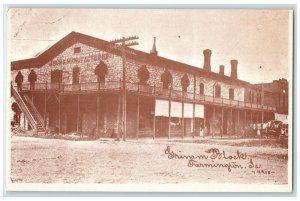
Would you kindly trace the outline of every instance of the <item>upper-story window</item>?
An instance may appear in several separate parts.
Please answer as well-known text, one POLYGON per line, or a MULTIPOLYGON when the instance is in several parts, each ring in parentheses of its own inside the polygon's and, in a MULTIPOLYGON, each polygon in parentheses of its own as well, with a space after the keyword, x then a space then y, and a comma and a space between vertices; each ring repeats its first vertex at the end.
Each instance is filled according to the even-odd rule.
POLYGON ((108 68, 106 64, 102 61, 100 61, 100 62, 96 67, 94 72, 97 77, 97 82, 105 82, 105 78, 108 72, 108 68))
POLYGON ((173 79, 171 74, 168 69, 165 69, 164 73, 161 75, 161 82, 163 83, 163 87, 164 89, 168 89, 172 83, 173 79))
POLYGON ((62 83, 62 81, 63 71, 61 70, 56 69, 56 70, 51 71, 51 83, 62 83))
POLYGON ((183 92, 187 92, 187 89, 190 84, 190 81, 187 75, 188 74, 184 74, 182 78, 181 79, 182 90, 183 92))
POLYGON ((147 84, 147 82, 150 76, 150 74, 146 66, 145 65, 141 66, 138 70, 138 75, 139 83, 141 84, 145 84, 143 85, 147 84))
POLYGON ((214 96, 218 98, 222 97, 221 96, 221 87, 218 83, 216 86, 215 84, 215 92, 214 96))
POLYGON ((204 83, 200 83, 200 95, 204 95, 204 83))
POLYGON ((235 89, 231 88, 229 90, 229 98, 230 100, 234 100, 234 90, 235 89))
POLYGON ((74 54, 82 52, 81 51, 81 47, 75 47, 74 50, 74 54))

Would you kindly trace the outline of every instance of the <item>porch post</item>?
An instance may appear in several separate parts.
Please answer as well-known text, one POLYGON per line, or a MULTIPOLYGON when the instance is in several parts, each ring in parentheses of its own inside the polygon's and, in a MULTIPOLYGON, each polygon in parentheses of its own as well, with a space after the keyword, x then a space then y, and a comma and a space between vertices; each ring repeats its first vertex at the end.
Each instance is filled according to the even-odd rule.
POLYGON ((240 124, 239 119, 239 109, 237 109, 238 115, 237 128, 237 136, 239 136, 240 129, 240 125, 239 122, 240 124))
POLYGON ((193 139, 195 136, 195 122, 196 124, 195 117, 195 101, 196 87, 196 76, 194 73, 194 83, 193 98, 193 121, 192 119, 193 123, 193 139))
POLYGON ((120 95, 118 92, 117 97, 117 140, 121 139, 120 138, 120 95))
POLYGON ((138 139, 139 135, 139 111, 140 107, 139 109, 140 105, 139 107, 140 102, 139 98, 139 94, 137 92, 137 118, 136 133, 136 139, 138 139))
POLYGON ((169 98, 169 111, 168 124, 168 139, 170 139, 170 130, 171 126, 170 128, 171 114, 171 101, 169 98))
POLYGON ((46 112, 47 114, 46 110, 47 112, 46 108, 47 110, 47 95, 45 91, 44 100, 44 120, 45 130, 47 125, 45 124, 47 124, 46 117, 47 117, 46 112))
POLYGON ((212 126, 212 139, 214 137, 215 131, 214 124, 215 126, 215 106, 213 106, 213 118, 211 128, 212 126))
POLYGON ((79 112, 80 107, 79 103, 80 105, 80 98, 78 93, 77 98, 77 133, 79 133, 79 117, 80 113, 79 115, 80 110, 79 112))
POLYGON ((156 122, 155 111, 155 107, 156 101, 154 98, 154 106, 153 119, 153 139, 155 139, 156 131, 156 122))
POLYGON ((196 124, 195 117, 195 103, 193 103, 193 139, 195 136, 195 122, 196 124))
POLYGON ((224 122, 224 116, 223 118, 224 114, 224 109, 222 106, 222 117, 221 130, 221 139, 223 137, 224 127, 223 128, 224 122))
POLYGON ((184 103, 182 100, 182 122, 183 132, 182 137, 183 139, 186 134, 185 127, 184 111, 184 103))
POLYGON ((97 92, 97 104, 96 119, 96 135, 98 138, 99 124, 99 92, 97 92))
POLYGON ((233 117, 233 111, 231 107, 231 113, 230 117, 231 115, 230 126, 230 131, 229 136, 231 139, 231 135, 233 131, 233 121, 232 123, 233 117))
POLYGON ((59 125, 59 133, 61 133, 61 101, 60 94, 58 94, 58 98, 59 108, 58 115, 59 123, 58 121, 59 125))

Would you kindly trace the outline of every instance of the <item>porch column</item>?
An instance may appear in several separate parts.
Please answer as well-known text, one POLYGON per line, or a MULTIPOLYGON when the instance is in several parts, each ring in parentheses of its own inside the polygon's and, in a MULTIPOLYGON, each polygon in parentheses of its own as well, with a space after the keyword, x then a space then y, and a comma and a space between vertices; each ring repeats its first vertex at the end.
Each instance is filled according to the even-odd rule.
POLYGON ((205 114, 206 108, 205 110, 206 106, 204 104, 203 110, 204 108, 203 115, 203 125, 204 123, 203 128, 203 139, 205 137, 206 127, 206 121, 205 114))
POLYGON ((195 117, 195 101, 196 87, 196 76, 194 73, 194 85, 193 90, 194 88, 193 93, 193 102, 194 100, 193 105, 193 121, 192 119, 193 123, 193 139, 195 136, 195 122, 196 124, 195 117))
POLYGON ((153 119, 153 139, 155 139, 156 131, 156 122, 155 109, 156 100, 154 100, 154 106, 153 119))
POLYGON ((80 98, 78 93, 77 98, 77 133, 79 133, 79 122, 80 108, 80 98))
POLYGON ((139 94, 137 94, 137 119, 136 134, 136 139, 138 139, 139 135, 139 111, 140 107, 139 109, 140 105, 139 107, 140 102, 139 98, 139 94))
POLYGON ((61 98, 59 93, 58 95, 58 100, 59 106, 58 110, 59 109, 58 113, 58 117, 59 123, 58 121, 59 127, 59 133, 61 133, 61 98))
POLYGON ((238 112, 238 116, 237 129, 237 136, 239 136, 240 129, 239 118, 239 109, 236 111, 238 112))
POLYGON ((120 103, 121 105, 120 98, 120 94, 117 94, 117 140, 120 140, 120 103))
POLYGON ((193 139, 195 136, 195 103, 193 103, 193 139))
POLYGON ((212 139, 214 137, 215 131, 214 124, 215 126, 215 106, 213 106, 213 118, 211 128, 212 126, 212 139))
POLYGON ((168 124, 168 139, 170 139, 170 128, 171 114, 171 100, 169 100, 169 111, 168 124))
POLYGON ((46 112, 47 114, 47 95, 45 91, 44 100, 44 120, 45 130, 46 128, 47 124, 46 126, 47 122, 46 117, 47 117, 46 112))
POLYGON ((186 134, 185 127, 184 111, 184 102, 182 102, 182 122, 183 132, 182 137, 183 139, 186 134))
POLYGON ((224 113, 224 109, 222 106, 222 115, 221 119, 222 117, 221 130, 221 139, 223 137, 224 127, 223 128, 224 122, 224 116, 223 118, 224 113))
POLYGON ((231 115, 230 126, 230 131, 229 136, 230 138, 233 130, 233 121, 232 123, 233 117, 233 111, 231 107, 231 113, 230 117, 231 115))
POLYGON ((96 135, 98 138, 98 132, 99 134, 98 130, 99 132, 99 91, 97 94, 97 104, 96 119, 96 135))

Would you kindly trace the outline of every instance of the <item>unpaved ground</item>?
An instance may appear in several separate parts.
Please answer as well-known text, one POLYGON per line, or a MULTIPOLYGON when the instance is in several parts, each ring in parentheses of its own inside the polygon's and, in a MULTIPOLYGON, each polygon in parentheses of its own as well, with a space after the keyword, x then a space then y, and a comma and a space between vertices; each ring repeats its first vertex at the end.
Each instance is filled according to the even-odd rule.
POLYGON ((121 141, 106 140, 88 141, 71 141, 59 139, 48 139, 29 137, 12 136, 11 149, 11 178, 12 182, 20 182, 49 183, 56 182, 76 183, 80 182, 99 183, 137 183, 141 182, 170 183, 186 183, 190 182, 213 183, 222 183, 226 182, 235 183, 287 184, 287 149, 279 147, 272 147, 254 146, 246 146, 245 140, 238 140, 234 141, 230 140, 219 140, 220 144, 217 144, 218 140, 206 141, 202 143, 190 141, 180 142, 180 140, 154 140, 148 139, 121 141), (173 154, 175 153, 179 156, 207 156, 207 159, 194 158, 192 162, 187 158, 180 159, 173 154), (213 150, 218 147, 220 154, 220 158, 214 158, 212 153, 207 153, 208 148, 213 150), (234 165, 230 169, 226 165, 230 163, 234 165), (217 164, 222 164, 224 166, 210 167, 217 164), (209 166, 199 166, 200 162, 209 166), (226 158, 221 157, 224 150, 226 158), (239 158, 233 159, 233 157, 239 155, 239 158), (242 143, 242 146, 237 146, 238 143, 242 143), (245 159, 241 158, 245 155, 245 159))

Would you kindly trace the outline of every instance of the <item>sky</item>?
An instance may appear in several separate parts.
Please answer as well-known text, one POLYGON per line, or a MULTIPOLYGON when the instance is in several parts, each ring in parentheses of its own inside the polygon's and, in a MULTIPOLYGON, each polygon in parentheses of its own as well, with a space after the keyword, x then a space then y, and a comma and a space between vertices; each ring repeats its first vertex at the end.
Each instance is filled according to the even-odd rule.
POLYGON ((219 65, 225 65, 225 74, 230 76, 230 60, 238 59, 238 78, 251 83, 268 82, 281 78, 289 80, 289 60, 292 53, 290 46, 292 33, 290 27, 289 10, 249 10, 201 9, 83 9, 43 9, 39 8, 31 9, 9 9, 7 41, 11 48, 10 57, 11 61, 35 57, 39 53, 44 51, 68 34, 73 31, 110 41, 117 38, 135 35, 139 36, 139 45, 134 48, 148 53, 152 47, 154 37, 156 37, 156 44, 158 55, 164 57, 198 67, 203 69, 203 50, 208 48, 212 50, 211 61, 212 71, 219 72, 219 65))

